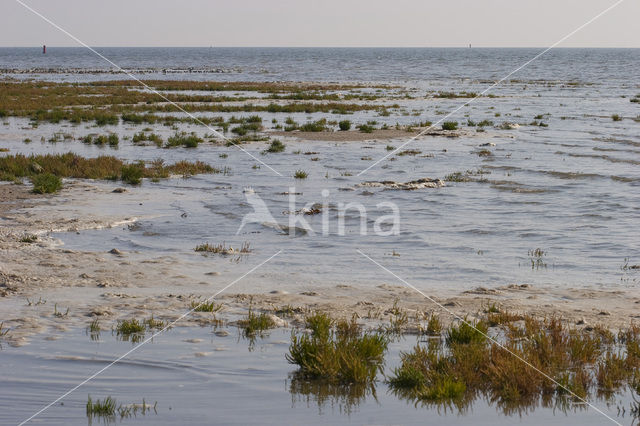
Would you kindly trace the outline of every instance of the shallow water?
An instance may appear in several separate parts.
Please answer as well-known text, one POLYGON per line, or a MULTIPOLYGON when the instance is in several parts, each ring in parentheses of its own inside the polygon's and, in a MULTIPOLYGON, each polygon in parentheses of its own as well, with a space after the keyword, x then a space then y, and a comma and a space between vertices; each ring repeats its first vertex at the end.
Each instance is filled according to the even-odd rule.
MULTIPOLYGON (((177 327, 159 336, 76 391, 34 419, 34 423, 54 425, 83 424, 87 422, 85 406, 89 394, 94 401, 109 396, 124 404, 158 403, 155 411, 107 424, 240 424, 255 423, 257 419, 266 424, 408 424, 421 423, 486 425, 503 424, 603 424, 604 417, 579 405, 570 405, 568 409, 534 407, 507 415, 498 407, 480 398, 467 410, 434 406, 414 406, 413 402, 400 399, 392 394, 381 376, 373 392, 357 393, 350 398, 307 388, 291 375, 296 369, 285 360, 290 335, 288 330, 273 331, 263 339, 258 338, 250 352, 248 340, 240 338, 233 327, 227 337, 219 337, 209 328, 185 328, 177 327)), ((0 396, 4 409, 0 411, 0 424, 15 424, 25 419, 78 383, 133 347, 132 343, 120 341, 108 331, 102 331, 98 340, 93 340, 81 329, 54 335, 57 340, 39 340, 24 348, 3 348, 0 372, 3 378, 0 396)), ((391 345, 385 371, 391 372, 399 361, 399 350, 409 350, 417 341, 411 336, 391 345)), ((601 401, 592 401, 596 406, 624 423, 632 420, 618 415, 618 405, 628 407, 629 395, 615 397, 610 407, 601 401)), ((93 418, 93 424, 105 424, 100 418, 93 418)))
MULTIPOLYGON (((630 120, 613 123, 610 118, 583 118, 583 109, 566 120, 556 118, 568 110, 559 110, 550 101, 543 111, 551 111, 548 128, 524 127, 509 131, 488 129, 485 135, 458 138, 424 137, 405 147, 422 151, 417 155, 396 156, 394 161, 385 161, 359 177, 357 173, 388 153, 386 145, 399 146, 404 140, 372 142, 288 142, 286 153, 261 155, 268 143, 245 144, 244 149, 282 174, 281 178, 263 165, 238 149, 205 144, 194 150, 141 147, 122 140, 117 150, 85 145, 77 141, 52 143, 38 141, 44 136, 47 140, 55 129, 79 136, 102 129, 45 125, 25 131, 26 120, 10 119, 4 129, 3 145, 13 153, 75 152, 85 156, 111 154, 129 160, 164 158, 165 162, 197 159, 231 171, 227 174, 204 175, 148 183, 121 198, 122 204, 59 207, 77 215, 81 211, 139 218, 135 226, 54 235, 72 249, 107 251, 113 248, 154 256, 172 254, 183 262, 175 271, 201 279, 202 272, 230 265, 228 258, 204 257, 192 251, 200 243, 252 244, 255 264, 282 249, 284 253, 261 269, 265 276, 250 289, 257 292, 328 283, 378 283, 394 281, 369 264, 355 249, 366 252, 421 289, 463 289, 471 287, 505 285, 513 282, 565 287, 615 287, 637 285, 636 278, 621 269, 628 257, 632 263, 640 257, 640 240, 637 229, 640 207, 640 152, 632 143, 640 143, 640 125, 630 120), (329 235, 323 235, 322 215, 304 216, 316 235, 287 236, 256 223, 249 223, 236 235, 244 215, 253 212, 242 190, 249 186, 265 202, 277 223, 288 224, 291 210, 299 210, 307 203, 328 203, 329 235), (425 177, 444 179, 449 173, 482 170, 485 182, 449 182, 444 188, 403 191, 356 187, 366 180, 391 180, 403 182, 425 177), (374 221, 393 212, 381 202, 392 202, 399 208, 399 235, 375 236, 374 221), (360 202, 367 210, 366 227, 362 233, 360 213, 354 209, 345 211, 344 235, 339 235, 339 203, 360 202), (530 250, 543 249, 543 264, 532 268, 530 250), (479 144, 495 143, 490 157, 478 157, 479 144), (299 181, 291 178, 295 170, 306 169, 310 178, 299 181), (292 207, 284 192, 299 192, 292 207), (25 145, 21 140, 29 136, 34 142, 25 145)), ((499 99, 500 111, 513 111, 522 98, 499 99)), ((123 136, 139 131, 141 127, 107 126, 123 136)), ((530 118, 542 108, 522 106, 516 114, 530 118)), ((471 117, 479 121, 488 115, 481 112, 471 117)), ((158 127, 165 138, 174 131, 158 127)), ((273 115, 263 114, 266 123, 273 115)))
MULTIPOLYGON (((400 146, 406 140, 355 142, 304 142, 285 139, 286 153, 261 155, 268 143, 258 141, 242 147, 282 174, 281 178, 239 149, 206 144, 194 149, 166 149, 136 146, 123 139, 147 126, 124 125, 98 127, 42 124, 32 129, 27 120, 10 118, 0 123, 0 146, 15 154, 75 152, 85 156, 111 154, 129 160, 202 160, 231 173, 148 182, 119 196, 117 204, 99 197, 76 206, 60 202, 54 208, 73 217, 92 215, 137 218, 136 223, 105 229, 52 234, 69 249, 104 252, 116 247, 136 260, 173 256, 172 274, 185 276, 187 284, 211 280, 204 273, 218 271, 217 285, 238 278, 238 261, 245 270, 283 249, 282 254, 233 287, 232 292, 300 291, 343 284, 374 285, 399 282, 359 255, 360 249, 424 292, 459 291, 480 286, 494 287, 517 282, 557 288, 637 288, 639 272, 622 270, 627 257, 630 264, 640 263, 640 123, 632 119, 640 115, 640 105, 628 99, 640 92, 640 50, 572 49, 553 51, 493 91, 497 98, 479 98, 451 118, 460 122, 488 120, 521 123, 517 130, 488 129, 484 134, 461 138, 422 137, 405 147, 422 152, 382 162, 360 177, 356 174, 387 153, 386 145, 400 146), (249 186, 263 199, 277 223, 288 224, 288 211, 327 199, 330 234, 322 236, 322 215, 305 216, 316 235, 286 235, 257 223, 249 223, 236 235, 244 215, 253 212, 244 192, 249 186), (403 192, 355 186, 367 180, 404 182, 425 177, 439 178, 466 170, 482 171, 483 182, 448 182, 446 187, 403 192), (118 150, 85 145, 78 141, 43 143, 59 130, 78 138, 92 132, 118 131, 121 141, 118 150), (237 245, 249 241, 253 253, 242 257, 202 256, 192 250, 204 241, 237 245), (377 204, 395 202, 400 212, 400 235, 380 236, 373 233, 374 220, 391 212, 377 204), (360 217, 354 209, 345 214, 345 235, 337 235, 339 203, 358 202, 367 208, 366 235, 360 235, 360 217), (542 263, 532 266, 531 250, 543 249, 542 263), (475 153, 490 141, 492 157, 480 157, 475 153), (527 126, 540 113, 549 127, 527 126), (291 179, 298 168, 310 172, 307 180, 291 179), (292 208, 284 191, 301 192, 292 208), (620 114, 625 120, 613 123, 611 114, 620 114)), ((441 416, 435 409, 417 408, 388 394, 384 385, 378 386, 378 401, 368 396, 349 417, 335 403, 321 408, 289 394, 287 376, 294 369, 283 360, 288 333, 275 332, 252 353, 234 337, 218 338, 205 329, 176 329, 146 347, 44 414, 40 421, 49 424, 83 423, 87 393, 99 399, 111 394, 122 402, 158 401, 158 413, 126 421, 155 423, 245 423, 258 417, 266 422, 394 423, 432 420, 437 423, 603 423, 592 410, 569 414, 539 408, 532 416, 504 416, 482 401, 463 417, 455 413, 441 416), (202 344, 185 344, 187 338, 203 338, 202 344), (197 358, 195 352, 212 352, 197 358)), ((181 78, 228 80, 309 80, 394 82, 418 90, 481 91, 539 51, 526 49, 102 49, 107 56, 129 68, 219 67, 239 70, 229 73, 144 74, 145 78, 181 78)), ((23 348, 3 347, 1 405, 16 408, 0 410, 0 423, 15 423, 131 347, 106 334, 102 342, 92 342, 78 329, 54 341, 38 340, 23 348)), ((84 50, 51 48, 45 58, 37 50, 0 48, 0 68, 65 67, 107 68, 84 50)), ((344 117, 356 122, 371 120, 392 125, 439 119, 466 99, 421 99, 396 101, 419 116, 362 112, 344 117)), ((13 76, 73 81, 124 77, 114 74, 14 74, 13 76)), ((291 115, 297 122, 336 117, 330 114, 260 114, 265 123, 291 115)), ((167 139, 175 130, 156 125, 154 131, 167 139)), ((160 294, 172 290, 156 282, 150 291, 160 294)), ((412 340, 394 347, 396 363, 398 350, 411 348, 412 340)), ((210 133, 201 127, 182 125, 183 130, 210 133)), ((108 182, 94 184, 107 191, 119 186, 108 182)))

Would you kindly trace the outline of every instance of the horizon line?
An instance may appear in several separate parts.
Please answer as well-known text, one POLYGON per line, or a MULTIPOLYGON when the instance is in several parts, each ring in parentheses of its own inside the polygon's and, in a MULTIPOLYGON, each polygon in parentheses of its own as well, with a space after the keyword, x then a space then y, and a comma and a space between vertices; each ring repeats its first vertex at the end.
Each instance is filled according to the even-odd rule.
MULTIPOLYGON (((316 49, 470 49, 544 49, 546 46, 474 46, 471 44, 463 46, 256 46, 237 46, 219 45, 221 46, 209 45, 175 46, 147 45, 131 46, 97 45, 90 46, 93 48, 194 48, 247 49, 316 49)), ((554 50, 567 49, 640 49, 640 46, 631 47, 625 46, 569 46, 565 47, 555 47, 554 50)), ((40 45, 6 46, 0 46, 0 48, 40 48, 45 45, 49 48, 70 48, 87 49, 83 46, 53 45, 49 45, 45 43, 40 45)))

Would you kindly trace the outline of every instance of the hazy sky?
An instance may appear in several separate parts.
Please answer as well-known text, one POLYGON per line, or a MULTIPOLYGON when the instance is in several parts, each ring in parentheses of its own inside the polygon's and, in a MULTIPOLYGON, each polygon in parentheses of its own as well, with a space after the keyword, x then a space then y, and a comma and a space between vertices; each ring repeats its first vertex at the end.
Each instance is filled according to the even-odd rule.
MULTIPOLYGON (((543 47, 552 44, 615 2, 610 0, 316 0, 185 0, 22 0, 88 44, 94 46, 386 46, 425 47, 474 46, 543 47)), ((560 47, 640 47, 640 0, 627 0, 616 8, 565 42, 560 47)), ((75 46, 75 42, 12 0, 0 0, 0 46, 75 46)))

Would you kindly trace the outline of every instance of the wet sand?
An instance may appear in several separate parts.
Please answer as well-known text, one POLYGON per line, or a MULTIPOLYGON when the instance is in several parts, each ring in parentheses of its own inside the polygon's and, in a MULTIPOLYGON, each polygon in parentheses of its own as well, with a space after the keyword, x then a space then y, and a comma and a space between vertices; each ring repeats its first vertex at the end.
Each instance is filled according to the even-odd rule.
MULTIPOLYGON (((216 272, 206 273, 198 280, 176 273, 176 259, 168 255, 150 257, 137 253, 87 252, 67 249, 47 235, 49 231, 96 229, 119 225, 136 219, 129 217, 115 217, 69 213, 77 206, 85 206, 96 200, 117 203, 120 197, 142 198, 144 188, 131 188, 124 194, 113 193, 108 185, 71 180, 57 196, 34 199, 24 186, 0 185, 6 205, 19 210, 3 211, 3 225, 0 231, 0 248, 2 255, 0 266, 0 298, 4 327, 11 331, 2 339, 12 345, 25 345, 32 339, 79 326, 84 327, 96 316, 104 323, 113 325, 117 319, 154 317, 165 320, 174 320, 190 309, 191 303, 209 297, 229 284, 233 278, 219 276, 216 272), (23 235, 38 235, 38 240, 32 243, 20 242, 23 235)), ((389 322, 394 304, 405 311, 409 320, 405 332, 417 332, 425 314, 438 313, 445 324, 456 316, 473 318, 493 303, 501 309, 540 317, 559 316, 579 328, 601 325, 613 329, 623 328, 640 319, 640 296, 628 289, 564 288, 535 287, 526 283, 504 283, 495 287, 461 291, 454 289, 424 293, 443 307, 381 272, 379 282, 372 282, 370 286, 355 286, 332 283, 298 292, 269 291, 255 294, 238 294, 232 287, 215 298, 223 307, 215 316, 232 322, 246 314, 249 307, 273 312, 286 306, 293 308, 294 316, 280 325, 301 325, 306 312, 317 310, 330 312, 337 317, 357 317, 370 326, 389 322)), ((175 325, 203 325, 215 320, 211 313, 194 313, 175 325)), ((255 253, 238 271, 238 276, 264 259, 255 253)), ((242 284, 259 283, 259 274, 246 276, 242 284)))
POLYGON ((0 215, 6 212, 25 207, 32 203, 31 200, 45 197, 40 194, 34 194, 29 186, 25 185, 19 185, 1 182, 0 185, 0 215))

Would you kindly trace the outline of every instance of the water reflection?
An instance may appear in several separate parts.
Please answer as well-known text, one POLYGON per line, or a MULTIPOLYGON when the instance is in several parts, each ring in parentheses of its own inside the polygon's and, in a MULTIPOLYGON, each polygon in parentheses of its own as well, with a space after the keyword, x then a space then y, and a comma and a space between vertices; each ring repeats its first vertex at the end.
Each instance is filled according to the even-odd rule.
POLYGON ((347 385, 339 384, 324 380, 309 380, 297 371, 289 375, 288 383, 288 390, 292 398, 292 407, 301 402, 309 406, 314 403, 317 405, 319 414, 322 414, 325 408, 329 407, 333 410, 338 409, 340 414, 350 415, 357 410, 358 406, 371 397, 377 403, 376 384, 351 384, 347 385))

